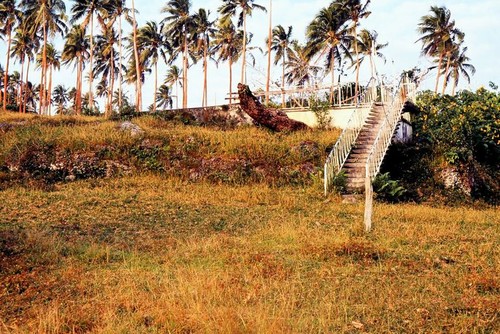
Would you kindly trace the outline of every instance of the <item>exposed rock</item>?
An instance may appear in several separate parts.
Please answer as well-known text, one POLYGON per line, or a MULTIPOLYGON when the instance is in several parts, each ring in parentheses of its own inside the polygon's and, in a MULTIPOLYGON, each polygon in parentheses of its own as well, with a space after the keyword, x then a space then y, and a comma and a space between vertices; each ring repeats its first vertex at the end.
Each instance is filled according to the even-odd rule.
POLYGON ((295 131, 308 129, 307 125, 301 122, 291 119, 282 111, 277 109, 264 107, 257 99, 250 90, 248 86, 240 83, 238 86, 238 92, 241 109, 251 117, 256 124, 263 126, 277 132, 290 131, 295 131))
POLYGON ((467 178, 460 174, 456 167, 447 167, 442 170, 440 174, 446 189, 453 189, 458 190, 467 196, 471 196, 473 184, 473 180, 467 178))
POLYGON ((139 136, 144 134, 144 130, 137 125, 129 121, 125 121, 121 123, 119 127, 120 130, 125 132, 129 132, 131 136, 139 136))

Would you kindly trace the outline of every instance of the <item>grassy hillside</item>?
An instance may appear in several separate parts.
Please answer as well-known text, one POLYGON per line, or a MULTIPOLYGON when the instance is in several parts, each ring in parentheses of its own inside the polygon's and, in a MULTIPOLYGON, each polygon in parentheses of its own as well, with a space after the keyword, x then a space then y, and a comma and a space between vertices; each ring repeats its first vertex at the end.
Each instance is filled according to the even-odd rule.
POLYGON ((362 229, 362 204, 343 204, 335 194, 325 198, 317 174, 325 147, 332 142, 339 132, 320 131, 277 135, 255 127, 230 130, 184 126, 150 118, 134 120, 146 133, 136 137, 116 129, 117 124, 93 119, 12 119, 17 116, 3 116, 0 145, 3 186, 0 198, 0 333, 14 333, 364 333, 494 333, 500 331, 500 227, 498 208, 450 208, 412 204, 374 205, 374 231, 366 235, 362 229), (116 169, 114 175, 75 173, 75 157, 106 169, 109 163, 116 169), (244 160, 249 172, 235 174, 221 162, 244 160), (203 173, 209 161, 219 160, 212 173, 203 173), (47 178, 44 169, 55 176, 47 178), (50 164, 65 166, 51 169, 50 164))
POLYGON ((50 118, 26 117, 14 115, 0 115, 0 180, 4 188, 16 183, 29 182, 45 186, 64 181, 108 176, 134 175, 146 172, 152 172, 193 181, 208 180, 215 183, 243 184, 255 182, 265 182, 272 185, 297 184, 309 184, 322 168, 326 147, 336 140, 340 131, 306 131, 289 134, 276 134, 254 127, 245 127, 221 130, 217 127, 192 126, 151 117, 135 118, 134 123, 144 131, 135 135, 129 130, 120 130, 120 123, 87 118, 50 118))

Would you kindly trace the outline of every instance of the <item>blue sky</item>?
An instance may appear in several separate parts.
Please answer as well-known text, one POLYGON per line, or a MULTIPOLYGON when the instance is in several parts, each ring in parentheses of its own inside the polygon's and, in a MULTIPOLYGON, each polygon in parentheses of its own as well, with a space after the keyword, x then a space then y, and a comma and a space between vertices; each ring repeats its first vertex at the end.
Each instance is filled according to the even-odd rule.
MULTIPOLYGON (((477 71, 470 84, 462 79, 459 88, 476 89, 481 86, 487 86, 490 80, 500 85, 500 69, 497 63, 500 48, 496 34, 500 29, 500 21, 497 16, 500 11, 500 1, 496 0, 475 1, 471 0, 443 0, 439 1, 421 0, 398 1, 394 0, 372 0, 369 9, 372 13, 369 17, 361 22, 361 28, 378 31, 378 42, 390 44, 382 51, 388 60, 385 64, 380 59, 377 64, 378 72, 390 79, 394 78, 402 72, 415 66, 426 68, 431 65, 431 60, 420 56, 421 43, 414 43, 419 37, 415 29, 422 15, 426 15, 432 5, 445 6, 450 10, 458 28, 465 32, 465 44, 468 48, 468 55, 477 71)), ((293 26, 293 37, 303 42, 305 38, 305 29, 320 9, 328 5, 330 1, 310 0, 273 0, 273 25, 293 26)), ((228 90, 228 65, 224 63, 217 68, 214 63, 209 66, 209 86, 208 100, 209 104, 223 104, 228 90)), ((140 26, 150 20, 160 21, 162 18, 161 9, 168 1, 150 0, 136 0, 136 6, 140 13, 137 17, 140 26)), ((248 30, 254 33, 252 45, 265 48, 264 40, 267 36, 268 17, 265 13, 256 10, 248 22, 248 30)), ((201 63, 190 68, 188 77, 189 83, 189 106, 201 106, 202 84, 202 76, 201 63)), ((248 83, 252 89, 263 88, 265 83, 265 75, 267 63, 264 55, 256 54, 256 68, 248 68, 248 83)), ((54 75, 54 86, 61 83, 67 87, 74 87, 76 74, 72 68, 63 68, 60 73, 54 75)), ((216 19, 216 12, 221 0, 192 0, 192 12, 201 7, 211 10, 211 19, 216 19)), ((153 76, 148 76, 144 88, 144 107, 152 103, 153 89, 153 76)), ((432 71, 422 83, 422 88, 432 88, 436 77, 432 71)), ((241 66, 238 62, 233 69, 234 88, 239 80, 241 66)), ((280 81, 281 69, 278 65, 272 72, 272 81, 280 81)), ((0 63, 5 64, 5 42, 0 42, 0 63)), ((367 81, 370 71, 367 61, 360 78, 367 81)), ((162 81, 167 69, 167 65, 161 65, 158 76, 162 81)), ((257 0, 255 2, 268 8, 270 0, 257 0)), ((19 64, 12 64, 11 70, 20 70, 19 64)), ((66 1, 69 13, 72 1, 66 1)), ((31 76, 33 81, 38 81, 39 75, 31 76)), ((62 42, 58 40, 56 44, 62 50, 62 42)), ((124 30, 129 31, 128 27, 124 24, 124 30)), ((134 92, 129 87, 130 95, 134 92)), ((126 2, 131 6, 131 1, 126 2)))

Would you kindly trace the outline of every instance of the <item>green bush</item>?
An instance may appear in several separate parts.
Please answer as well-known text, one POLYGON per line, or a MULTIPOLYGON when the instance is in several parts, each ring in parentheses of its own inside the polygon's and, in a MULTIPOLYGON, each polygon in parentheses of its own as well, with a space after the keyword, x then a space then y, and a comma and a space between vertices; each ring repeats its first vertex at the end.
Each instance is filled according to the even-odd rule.
POLYGON ((427 91, 419 95, 412 119, 414 130, 414 139, 411 143, 392 145, 384 161, 381 172, 389 172, 392 179, 400 181, 401 185, 410 190, 404 194, 404 198, 418 201, 436 197, 449 197, 450 191, 446 190, 440 173, 443 169, 451 168, 457 171, 464 180, 472 180, 471 198, 484 200, 494 204, 500 201, 500 94, 481 88, 475 92, 463 91, 455 96, 435 94, 427 91))

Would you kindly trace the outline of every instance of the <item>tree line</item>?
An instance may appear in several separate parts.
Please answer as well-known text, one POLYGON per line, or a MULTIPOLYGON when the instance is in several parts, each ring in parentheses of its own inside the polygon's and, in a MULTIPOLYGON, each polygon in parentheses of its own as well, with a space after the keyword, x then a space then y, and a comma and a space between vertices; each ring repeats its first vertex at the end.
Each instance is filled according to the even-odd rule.
MULTIPOLYGON (((105 101, 104 112, 108 117, 127 108, 143 111, 142 88, 147 74, 154 77, 154 98, 149 110, 173 108, 173 98, 182 95, 181 106, 177 100, 175 107, 187 108, 189 71, 194 64, 201 62, 203 74, 202 106, 207 106, 208 86, 208 62, 226 63, 228 67, 229 94, 233 86, 233 64, 241 62, 240 82, 246 83, 246 66, 253 58, 253 52, 264 49, 268 57, 266 85, 266 102, 269 102, 270 68, 279 64, 281 68, 281 89, 285 90, 286 85, 313 86, 330 79, 332 86, 329 96, 332 102, 336 75, 351 68, 355 76, 355 94, 358 94, 360 65, 369 58, 372 78, 376 76, 374 57, 383 57, 381 50, 388 45, 377 43, 378 32, 362 28, 360 22, 371 14, 368 8, 371 0, 335 0, 320 10, 307 26, 304 44, 293 38, 293 26, 271 25, 272 0, 266 7, 251 0, 221 0, 215 18, 205 7, 194 10, 190 0, 169 0, 161 9, 162 21, 147 21, 145 25, 138 26, 136 18, 139 14, 133 0, 128 8, 125 0, 73 0, 68 8, 64 0, 3 0, 0 4, 0 33, 7 50, 4 66, 0 66, 1 81, 0 85, 2 110, 13 109, 23 112, 36 110, 39 114, 51 114, 54 106, 57 113, 97 114, 96 96, 105 101), (264 43, 264 48, 255 45, 247 23, 255 11, 266 12, 269 17, 269 34, 264 43), (73 67, 77 73, 74 87, 69 89, 60 84, 53 88, 52 75, 63 66, 73 67), (124 84, 133 85, 135 93, 135 102, 130 102, 123 89, 124 84), (168 66, 164 81, 159 83, 158 65, 161 61, 168 66), (29 78, 30 65, 39 69, 40 80, 29 78), (54 44, 54 38, 59 35, 65 42, 60 51, 54 44), (19 62, 20 70, 10 73, 12 58, 19 62), (129 24, 132 32, 124 35, 124 24, 129 24), (85 78, 89 87, 83 87, 85 78)), ((422 44, 422 54, 435 60, 436 80, 435 93, 443 76, 442 94, 451 80, 453 92, 461 75, 468 80, 475 70, 466 54, 467 47, 463 47, 464 35, 455 25, 449 10, 444 7, 432 6, 429 15, 423 16, 418 26, 422 44)), ((281 104, 285 104, 284 93, 281 104)))

